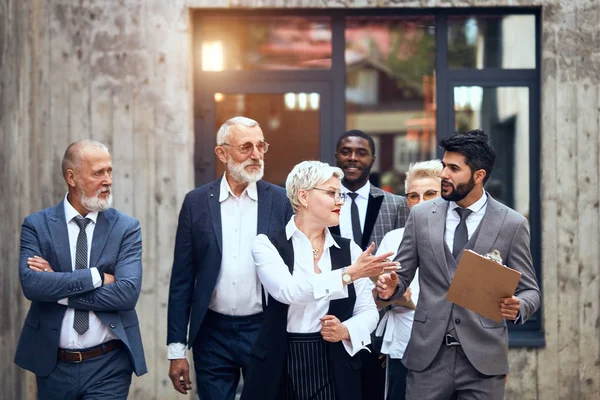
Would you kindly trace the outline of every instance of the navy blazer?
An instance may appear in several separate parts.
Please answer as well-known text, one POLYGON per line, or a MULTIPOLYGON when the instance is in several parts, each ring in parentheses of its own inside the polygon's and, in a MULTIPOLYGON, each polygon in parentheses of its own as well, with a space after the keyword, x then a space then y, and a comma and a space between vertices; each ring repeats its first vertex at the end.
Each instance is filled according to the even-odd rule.
POLYGON ((67 307, 58 303, 60 299, 68 298, 70 308, 93 311, 96 315, 127 346, 135 371, 138 376, 147 372, 137 314, 134 309, 140 293, 142 281, 142 241, 139 221, 112 208, 99 213, 93 235, 89 266, 115 276, 115 283, 94 289, 90 269, 72 270, 67 224, 64 216, 64 201, 55 206, 35 213, 25 218, 22 226, 20 251, 19 274, 24 296, 32 301, 20 336, 14 361, 18 365, 42 377, 49 375, 55 368, 62 322, 67 307), (27 259, 37 254, 47 261, 55 272, 47 273, 31 270, 27 264, 27 259))
MULTIPOLYGON (((219 201, 221 178, 193 190, 186 195, 179 216, 174 253, 174 259, 169 290, 167 343, 183 343, 192 346, 203 321, 219 275, 222 256, 222 241, 223 231, 219 201)), ((258 209, 257 234, 268 234, 283 229, 293 214, 290 203, 283 188, 261 180, 257 182, 258 209)))

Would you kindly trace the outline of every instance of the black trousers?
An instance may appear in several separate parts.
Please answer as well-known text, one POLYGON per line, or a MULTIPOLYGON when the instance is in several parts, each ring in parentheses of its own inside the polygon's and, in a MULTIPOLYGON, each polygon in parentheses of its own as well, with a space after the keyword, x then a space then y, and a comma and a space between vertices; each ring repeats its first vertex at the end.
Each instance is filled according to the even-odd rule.
POLYGON ((367 346, 371 351, 362 350, 359 352, 362 364, 361 371, 362 399, 365 400, 383 400, 385 393, 385 369, 382 367, 383 359, 379 359, 380 352, 374 351, 372 345, 367 346))

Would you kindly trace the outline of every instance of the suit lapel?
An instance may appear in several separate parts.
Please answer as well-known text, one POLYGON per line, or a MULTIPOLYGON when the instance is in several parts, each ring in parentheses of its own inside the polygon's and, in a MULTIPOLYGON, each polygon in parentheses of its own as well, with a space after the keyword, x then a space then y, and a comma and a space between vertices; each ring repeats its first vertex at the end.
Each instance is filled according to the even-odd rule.
POLYGON ((64 201, 50 209, 46 215, 49 231, 54 247, 55 253, 59 263, 58 266, 52 266, 55 270, 63 272, 72 272, 72 267, 68 231, 64 211, 64 201))
POLYGON ((370 239, 382 205, 384 198, 383 194, 379 193, 373 190, 375 187, 371 185, 366 214, 364 227, 363 231, 361 247, 363 250, 367 248, 370 243, 370 239))
POLYGON ((451 282, 451 278, 445 255, 445 225, 448 202, 441 199, 436 199, 431 201, 433 201, 435 205, 432 209, 428 219, 428 227, 431 246, 439 267, 449 283, 451 282))
POLYGON ((91 249, 89 267, 93 267, 97 266, 100 255, 103 251, 111 231, 117 219, 115 213, 111 209, 99 213, 96 222, 93 235, 91 249))
POLYGON ((258 208, 257 234, 267 234, 269 229, 272 203, 272 196, 270 196, 270 187, 261 180, 257 182, 258 208))
MULTIPOLYGON (((209 206, 210 214, 211 219, 214 232, 218 245, 221 255, 223 250, 222 245, 222 226, 220 210, 220 204, 219 200, 220 194, 220 186, 221 180, 216 180, 218 181, 213 182, 209 188, 207 195, 207 201, 209 206)), ((220 178, 224 180, 224 177, 220 178)))
POLYGON ((503 205, 495 200, 487 193, 488 198, 487 203, 486 212, 480 224, 480 230, 473 249, 476 253, 483 255, 489 253, 499 234, 505 217, 507 213, 507 208, 503 205))

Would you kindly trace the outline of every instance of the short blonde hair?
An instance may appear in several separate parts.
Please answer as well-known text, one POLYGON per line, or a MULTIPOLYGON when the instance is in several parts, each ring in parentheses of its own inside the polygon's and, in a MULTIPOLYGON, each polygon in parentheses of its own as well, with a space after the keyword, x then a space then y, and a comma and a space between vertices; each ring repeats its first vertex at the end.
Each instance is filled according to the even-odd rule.
POLYGON ((342 179, 344 175, 341 169, 319 161, 303 161, 294 167, 287 177, 286 182, 286 188, 287 196, 295 213, 301 206, 298 196, 299 190, 310 190, 334 177, 342 179))
POLYGON ((410 164, 408 171, 406 173, 405 188, 405 192, 408 192, 408 188, 410 184, 414 179, 431 178, 441 179, 441 175, 443 168, 442 162, 438 158, 433 160, 423 161, 410 164))

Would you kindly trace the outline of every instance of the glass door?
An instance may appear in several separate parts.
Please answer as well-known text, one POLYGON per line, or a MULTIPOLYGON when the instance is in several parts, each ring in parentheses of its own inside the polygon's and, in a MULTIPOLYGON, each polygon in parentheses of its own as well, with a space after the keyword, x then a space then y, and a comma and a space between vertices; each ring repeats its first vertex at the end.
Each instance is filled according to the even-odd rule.
POLYGON ((332 158, 328 153, 333 154, 333 150, 329 148, 331 140, 322 139, 331 132, 331 103, 329 83, 325 82, 255 82, 243 84, 227 83, 222 81, 203 89, 196 120, 195 173, 196 186, 212 181, 223 174, 225 168, 215 155, 216 135, 219 128, 227 119, 237 116, 243 116, 256 120, 260 125, 266 140, 270 145, 269 151, 265 156, 265 181, 284 186, 287 175, 296 164, 304 160, 319 160, 332 158))

